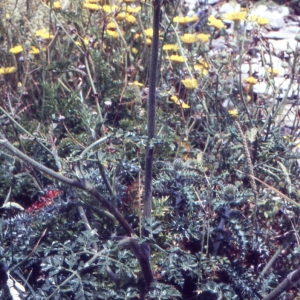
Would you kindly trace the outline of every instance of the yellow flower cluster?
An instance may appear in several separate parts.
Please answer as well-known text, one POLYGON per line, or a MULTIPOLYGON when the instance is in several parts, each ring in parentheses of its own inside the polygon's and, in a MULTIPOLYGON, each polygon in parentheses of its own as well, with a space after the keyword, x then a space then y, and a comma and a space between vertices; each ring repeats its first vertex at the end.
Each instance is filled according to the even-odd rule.
POLYGON ((174 62, 183 63, 185 59, 184 58, 183 56, 177 55, 172 55, 169 57, 167 57, 168 59, 174 62))

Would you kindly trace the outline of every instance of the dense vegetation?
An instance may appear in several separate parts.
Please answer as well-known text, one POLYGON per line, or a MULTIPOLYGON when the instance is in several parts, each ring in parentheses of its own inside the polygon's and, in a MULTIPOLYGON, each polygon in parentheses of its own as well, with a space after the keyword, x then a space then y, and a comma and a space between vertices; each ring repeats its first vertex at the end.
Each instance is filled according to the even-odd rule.
MULTIPOLYGON (((199 14, 192 14, 182 2, 135 2, 128 0, 112 3, 93 0, 55 1, 20 1, 9 1, 1 8, 0 33, 1 54, 0 61, 1 86, 0 91, 0 197, 1 201, 0 236, 0 277, 1 299, 273 299, 300 299, 299 285, 292 285, 299 277, 300 242, 299 231, 300 214, 299 153, 299 47, 289 47, 281 54, 282 66, 274 65, 274 48, 261 34, 269 20, 251 14, 251 9, 245 3, 234 13, 215 16, 199 5, 199 14), (255 60, 259 60, 262 75, 253 70, 255 60), (274 297, 270 292, 276 292, 281 281, 286 284, 274 297), (256 84, 264 87, 257 93, 256 84)), ((294 38, 300 43, 300 35, 294 38)))

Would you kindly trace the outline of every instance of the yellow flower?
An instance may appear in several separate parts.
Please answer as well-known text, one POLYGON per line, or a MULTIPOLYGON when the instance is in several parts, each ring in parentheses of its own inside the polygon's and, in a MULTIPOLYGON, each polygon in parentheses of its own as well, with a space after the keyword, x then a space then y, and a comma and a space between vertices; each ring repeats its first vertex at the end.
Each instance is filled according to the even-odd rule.
POLYGON ((125 20, 128 14, 125 12, 121 12, 117 14, 115 18, 117 20, 125 20))
POLYGON ((40 51, 37 47, 33 46, 32 46, 29 52, 31 54, 36 55, 40 53, 40 51))
POLYGON ((196 89, 198 84, 196 79, 192 78, 188 79, 182 80, 182 82, 187 89, 196 89))
POLYGON ((85 3, 93 3, 100 4, 104 4, 105 1, 101 0, 85 0, 85 3))
POLYGON ((166 57, 169 58, 171 61, 176 62, 180 62, 180 63, 184 62, 184 57, 183 56, 175 55, 171 55, 171 57, 166 57))
POLYGON ((236 12, 226 13, 226 14, 222 16, 222 19, 234 21, 241 21, 241 20, 245 21, 246 19, 247 12, 243 11, 239 11, 241 12, 236 12))
POLYGON ((217 29, 225 28, 226 27, 222 21, 218 19, 217 19, 212 15, 211 14, 208 18, 208 23, 207 23, 208 25, 213 27, 217 29))
POLYGON ((248 18, 250 22, 254 22, 257 21, 258 17, 256 15, 252 15, 249 17, 248 18))
POLYGON ((275 76, 280 74, 280 70, 271 68, 268 68, 268 72, 274 75, 275 76))
POLYGON ((109 22, 107 25, 107 29, 110 30, 115 30, 116 28, 116 26, 114 22, 109 22))
POLYGON ((17 71, 16 67, 1 67, 0 70, 0 74, 3 75, 14 73, 17 71))
POLYGON ((86 1, 83 5, 83 7, 89 9, 91 11, 98 11, 102 9, 102 7, 100 5, 92 3, 88 3, 86 1))
POLYGON ((22 52, 23 50, 22 46, 18 45, 14 47, 9 50, 10 53, 14 54, 18 54, 22 52))
POLYGON ((137 23, 136 19, 133 15, 129 14, 127 14, 125 20, 129 23, 133 23, 131 24, 136 23, 137 23))
POLYGON ((238 117, 239 113, 237 109, 230 109, 232 110, 228 110, 228 114, 232 117, 234 118, 238 117))
POLYGON ((210 37, 210 35, 208 34, 201 33, 197 35, 197 39, 203 42, 208 42, 210 37))
POLYGON ((138 49, 134 47, 131 49, 131 51, 132 53, 137 54, 138 53, 138 49))
POLYGON ((152 37, 153 35, 153 29, 151 28, 147 28, 149 29, 145 29, 144 32, 147 37, 152 37))
POLYGON ((126 8, 126 12, 132 14, 134 14, 140 11, 141 10, 141 6, 138 6, 134 8, 134 7, 129 6, 127 7, 126 8))
POLYGON ((149 38, 147 38, 146 41, 146 43, 148 46, 152 44, 152 40, 149 38))
POLYGON ((187 33, 182 36, 180 38, 183 43, 191 44, 196 42, 198 41, 197 37, 193 34, 189 34, 187 33))
POLYGON ((176 104, 180 106, 185 109, 186 108, 190 108, 190 106, 182 101, 181 99, 178 99, 178 97, 174 95, 169 98, 176 104))
MULTIPOLYGON (((58 1, 54 1, 53 4, 52 8, 55 10, 61 9, 62 8, 60 2, 58 1)), ((52 5, 51 4, 51 2, 48 2, 48 6, 52 5)))
POLYGON ((103 11, 108 14, 114 12, 118 9, 118 6, 114 5, 110 6, 111 5, 104 5, 102 8, 103 11))
POLYGON ((249 77, 245 80, 248 84, 253 85, 257 84, 258 80, 255 78, 253 77, 249 77))
POLYGON ((50 39, 54 37, 54 35, 50 34, 48 30, 49 29, 44 28, 39 30, 37 30, 35 35, 44 39, 50 39))
POLYGON ((135 82, 130 82, 129 85, 136 85, 142 87, 145 85, 137 81, 133 81, 135 82))
POLYGON ((269 22, 269 20, 265 18, 261 17, 260 16, 257 20, 257 23, 261 26, 267 25, 269 22))
POLYGON ((175 44, 165 44, 162 49, 166 51, 176 51, 180 48, 175 44))
POLYGON ((197 22, 198 20, 198 19, 197 15, 194 15, 190 17, 186 16, 187 17, 181 17, 177 16, 173 18, 173 22, 176 23, 183 24, 181 25, 187 24, 193 22, 197 22))
POLYGON ((118 38, 119 37, 119 33, 118 32, 114 30, 108 29, 106 32, 108 35, 114 38, 118 38))

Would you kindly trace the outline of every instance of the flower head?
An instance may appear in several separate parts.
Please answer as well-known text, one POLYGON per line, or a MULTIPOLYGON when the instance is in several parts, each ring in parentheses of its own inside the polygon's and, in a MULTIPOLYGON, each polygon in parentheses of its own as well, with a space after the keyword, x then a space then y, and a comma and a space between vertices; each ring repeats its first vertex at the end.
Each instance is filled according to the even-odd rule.
POLYGON ((232 117, 234 118, 238 117, 239 113, 237 109, 230 109, 232 110, 228 110, 228 114, 232 117))
POLYGON ((203 42, 208 42, 210 38, 210 35, 208 34, 201 33, 197 35, 197 39, 203 42))
POLYGON ((140 11, 141 10, 141 6, 134 7, 128 6, 126 8, 126 12, 132 14, 134 14, 140 11))
POLYGON ((31 54, 36 55, 40 53, 40 51, 37 47, 33 46, 32 46, 29 52, 31 54))
POLYGON ((18 70, 17 69, 16 67, 1 67, 0 70, 0 74, 3 75, 14 73, 18 70))
POLYGON ((196 79, 195 78, 192 78, 188 79, 182 80, 182 82, 187 89, 196 89, 198 84, 196 79))
POLYGON ((22 52, 23 50, 22 46, 18 45, 14 47, 9 50, 10 53, 14 54, 18 54, 22 52))
POLYGON ((147 37, 152 37, 153 35, 153 29, 151 28, 147 28, 149 29, 145 29, 144 32, 147 37))
POLYGON ((102 8, 102 9, 105 13, 109 14, 116 11, 119 7, 116 5, 110 5, 112 6, 108 5, 104 5, 102 8))
POLYGON ((90 10, 91 11, 98 11, 102 9, 103 8, 99 5, 98 4, 85 2, 83 5, 83 7, 90 10))
POLYGON ((118 32, 116 31, 111 29, 107 29, 106 33, 111 37, 116 38, 118 38, 120 36, 118 32))
POLYGON ((245 80, 248 84, 253 85, 257 84, 258 80, 254 77, 247 77, 249 78, 245 78, 247 79, 245 80))
POLYGON ((177 16, 173 18, 173 22, 176 23, 183 24, 181 25, 187 24, 193 22, 197 22, 198 20, 198 19, 197 15, 194 15, 190 17, 186 16, 187 17, 181 17, 177 16))
POLYGON ((182 36, 180 38, 183 43, 191 44, 196 42, 198 41, 197 37, 193 34, 189 34, 187 33, 182 36))
POLYGON ((130 14, 126 14, 125 21, 126 19, 126 22, 134 24, 134 23, 138 23, 137 22, 136 18, 132 15, 130 14))
POLYGON ((222 19, 226 20, 237 21, 245 21, 246 19, 247 12, 243 11, 239 11, 241 12, 236 12, 226 13, 226 14, 222 16, 222 19))
POLYGON ((133 81, 135 82, 130 82, 129 85, 134 85, 142 87, 145 85, 137 81, 133 81))
POLYGON ((37 30, 35 35, 44 39, 51 39, 55 36, 52 34, 50 34, 48 29, 44 28, 39 30, 37 30))
POLYGON ((280 70, 271 68, 267 68, 269 69, 267 71, 273 75, 276 76, 280 74, 280 70))
POLYGON ((176 51, 180 48, 175 44, 165 44, 162 49, 166 51, 176 51))
MULTIPOLYGON (((53 4, 52 8, 55 10, 58 10, 62 8, 62 7, 59 1, 54 1, 53 4)), ((48 2, 48 6, 50 6, 51 2, 48 2)))
POLYGON ((168 57, 171 61, 176 62, 180 62, 180 63, 184 62, 184 57, 179 55, 170 55, 172 56, 168 57))
POLYGON ((208 25, 213 27, 217 29, 225 28, 225 26, 223 22, 221 20, 217 19, 212 15, 211 14, 208 18, 208 23, 207 23, 208 25))
POLYGON ((176 104, 180 106, 185 109, 188 108, 190 108, 190 106, 182 101, 181 99, 178 99, 178 97, 174 95, 169 98, 176 104))
POLYGON ((261 26, 267 25, 269 22, 269 20, 265 18, 261 17, 260 17, 258 18, 257 19, 257 23, 261 26))

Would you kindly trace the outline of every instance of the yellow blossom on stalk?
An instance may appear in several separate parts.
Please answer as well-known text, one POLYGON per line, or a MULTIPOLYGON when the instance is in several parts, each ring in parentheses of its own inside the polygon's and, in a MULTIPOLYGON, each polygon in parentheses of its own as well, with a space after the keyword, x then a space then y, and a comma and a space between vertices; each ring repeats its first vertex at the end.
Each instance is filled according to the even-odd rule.
POLYGON ((1 67, 0 70, 0 75, 4 75, 14 73, 17 71, 16 67, 1 67))
POLYGON ((49 30, 45 28, 38 30, 35 35, 44 39, 50 39, 54 37, 54 35, 49 33, 49 30))
POLYGON ((169 58, 171 61, 176 62, 180 62, 180 63, 184 62, 184 57, 179 55, 171 55, 170 57, 166 57, 169 58))
POLYGON ((33 46, 32 46, 29 52, 31 54, 36 55, 40 53, 40 51, 37 47, 33 46))
POLYGON ((178 99, 178 97, 174 95, 169 98, 176 104, 185 109, 188 108, 190 108, 190 106, 182 101, 181 99, 178 99))
POLYGON ((232 110, 228 110, 228 114, 232 117, 234 118, 238 117, 239 113, 237 109, 230 109, 232 110))
POLYGON ((239 11, 241 12, 235 12, 227 13, 222 16, 222 19, 226 20, 237 21, 245 21, 246 19, 247 12, 243 11, 239 11))
POLYGON ((248 84, 253 85, 257 84, 258 80, 254 77, 249 77, 245 80, 248 84))
POLYGON ((194 43, 198 41, 197 37, 193 34, 189 34, 187 33, 182 36, 180 36, 181 41, 184 43, 190 44, 194 43))
POLYGON ((89 9, 91 11, 98 11, 102 9, 102 7, 100 5, 92 3, 88 3, 86 1, 83 5, 83 7, 89 9))
POLYGON ((118 9, 118 6, 114 5, 110 6, 111 5, 104 5, 102 8, 103 11, 108 14, 114 12, 118 9))
POLYGON ((125 19, 126 21, 126 22, 134 24, 134 23, 138 23, 137 22, 136 18, 132 15, 131 14, 127 14, 125 19))
POLYGON ((208 18, 208 23, 207 23, 208 25, 213 27, 217 29, 225 28, 226 27, 222 21, 218 19, 217 19, 212 15, 211 14, 208 18))
POLYGON ((133 81, 135 82, 130 82, 129 85, 136 85, 142 87, 145 85, 137 81, 133 81))
POLYGON ((152 37, 153 35, 153 29, 151 28, 147 28, 149 29, 145 29, 144 32, 147 37, 152 37))
POLYGON ((271 68, 267 68, 269 69, 267 71, 275 76, 279 75, 280 74, 280 70, 271 68))
POLYGON ((23 50, 22 46, 18 45, 14 47, 9 50, 10 53, 14 54, 18 54, 22 52, 23 50))
POLYGON ((269 20, 265 18, 261 17, 260 17, 258 18, 257 19, 257 23, 261 26, 267 25, 269 22, 269 20))
POLYGON ((118 32, 114 30, 108 29, 106 32, 108 35, 114 38, 118 38, 120 36, 118 32))
POLYGON ((137 54, 138 53, 138 49, 134 47, 131 49, 131 51, 132 53, 137 54))
POLYGON ((152 40, 149 38, 147 38, 146 41, 146 43, 148 46, 152 44, 152 40))
POLYGON ((190 17, 186 16, 187 17, 181 17, 177 16, 173 18, 173 22, 176 23, 183 24, 181 25, 187 24, 193 22, 197 22, 198 20, 198 19, 197 15, 194 15, 190 17))
POLYGON ((188 79, 182 80, 182 82, 187 89, 196 89, 198 85, 197 80, 194 78, 190 78, 188 79))
POLYGON ((208 34, 201 33, 197 35, 197 39, 203 42, 208 42, 210 38, 210 35, 208 34))
POLYGON ((141 6, 134 7, 128 6, 126 8, 126 12, 132 14, 134 14, 140 11, 141 10, 141 6))
POLYGON ((116 26, 114 22, 109 22, 107 25, 107 29, 111 30, 116 29, 116 26))
POLYGON ((127 16, 127 13, 125 12, 121 12, 117 14, 115 18, 117 20, 125 20, 127 16))
POLYGON ((162 49, 166 51, 175 51, 179 50, 179 47, 175 44, 164 44, 162 49))

